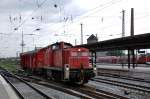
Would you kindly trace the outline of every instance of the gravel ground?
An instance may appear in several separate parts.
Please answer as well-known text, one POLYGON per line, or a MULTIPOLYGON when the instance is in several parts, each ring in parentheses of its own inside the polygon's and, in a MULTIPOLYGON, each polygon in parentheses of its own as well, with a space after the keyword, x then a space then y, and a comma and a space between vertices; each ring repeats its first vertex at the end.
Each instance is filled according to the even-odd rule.
POLYGON ((101 78, 110 80, 123 82, 128 83, 135 84, 136 85, 140 85, 148 87, 150 87, 150 83, 142 82, 135 81, 131 80, 129 80, 118 78, 106 77, 102 76, 98 76, 95 78, 101 78))
POLYGON ((89 81, 89 83, 88 84, 93 86, 93 85, 98 89, 100 89, 106 91, 111 92, 115 94, 121 95, 127 97, 131 99, 149 99, 150 95, 150 94, 137 91, 124 88, 121 87, 108 84, 96 82, 94 81, 89 81))
POLYGON ((97 67, 100 73, 101 72, 105 72, 110 73, 123 75, 127 76, 131 77, 129 76, 134 77, 141 78, 147 80, 149 80, 150 82, 150 66, 148 67, 135 67, 135 69, 132 68, 128 69, 127 66, 126 66, 122 68, 122 66, 118 66, 117 64, 105 64, 101 65, 97 65, 97 67), (121 70, 123 71, 118 71, 121 70))

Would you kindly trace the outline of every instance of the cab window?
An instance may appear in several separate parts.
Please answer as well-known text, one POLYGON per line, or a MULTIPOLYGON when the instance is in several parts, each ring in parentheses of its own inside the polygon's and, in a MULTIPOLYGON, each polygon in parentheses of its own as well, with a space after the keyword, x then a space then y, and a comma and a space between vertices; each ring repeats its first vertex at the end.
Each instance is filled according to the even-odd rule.
POLYGON ((88 52, 83 52, 82 51, 81 56, 88 56, 88 52))
POLYGON ((71 56, 75 57, 79 56, 77 57, 82 56, 88 56, 88 52, 71 52, 71 56))
POLYGON ((71 56, 75 57, 76 55, 77 57, 77 52, 71 52, 71 56))

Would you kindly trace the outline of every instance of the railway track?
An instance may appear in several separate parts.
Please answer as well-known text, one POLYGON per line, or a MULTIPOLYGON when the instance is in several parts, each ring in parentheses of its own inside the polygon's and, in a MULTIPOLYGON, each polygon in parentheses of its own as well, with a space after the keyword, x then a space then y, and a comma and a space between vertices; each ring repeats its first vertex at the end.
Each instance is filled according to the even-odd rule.
POLYGON ((128 98, 118 95, 108 92, 98 89, 95 89, 95 91, 91 90, 87 90, 85 89, 89 87, 90 86, 85 86, 85 88, 81 88, 76 90, 79 91, 83 93, 84 92, 86 94, 93 95, 96 97, 94 98, 101 99, 101 98, 104 99, 128 99, 128 98))
MULTIPOLYGON (((39 99, 53 99, 56 97, 49 97, 49 96, 45 94, 44 90, 42 90, 36 86, 35 85, 35 84, 40 85, 40 87, 44 86, 49 88, 46 89, 50 90, 51 89, 55 89, 55 90, 63 92, 69 94, 67 95, 71 95, 82 99, 89 99, 93 98, 85 95, 79 94, 81 93, 74 92, 71 90, 69 90, 65 88, 55 85, 56 84, 53 82, 54 84, 50 83, 47 83, 42 80, 35 78, 34 80, 33 77, 21 76, 23 77, 21 77, 7 73, 4 74, 3 75, 4 79, 12 86, 15 91, 19 96, 22 99, 36 99, 34 98, 39 99), (34 92, 34 97, 31 97, 27 95, 27 96, 22 93, 24 89, 22 87, 22 90, 20 90, 14 85, 19 85, 17 84, 21 82, 20 81, 26 84, 30 87, 32 88, 39 93, 43 95, 44 95, 43 98, 39 96, 35 95, 35 94, 34 92)), ((30 93, 32 89, 28 89, 30 88, 27 89, 30 90, 30 93)))
MULTIPOLYGON (((73 85, 73 87, 71 83, 71 86, 69 82, 69 84, 46 80, 46 79, 30 77, 21 75, 19 76, 14 75, 7 73, 2 74, 7 81, 13 87, 16 92, 20 97, 22 99, 34 99, 34 98, 39 99, 52 99, 52 97, 47 96, 43 91, 36 86, 34 85, 36 84, 41 86, 45 86, 43 87, 53 89, 55 90, 66 93, 67 94, 74 96, 78 98, 85 99, 94 99, 92 98, 99 99, 129 99, 123 96, 120 96, 109 92, 98 89, 97 89, 94 87, 89 86, 85 85, 86 86, 73 85), (26 95, 28 94, 23 91, 26 89, 22 88, 18 88, 18 84, 19 86, 20 84, 25 86, 28 87, 28 90, 33 91, 35 92, 34 96, 30 96, 31 98, 29 98, 29 96, 30 95, 26 95)), ((26 90, 27 92, 27 89, 26 90)))
POLYGON ((39 99, 51 99, 53 98, 47 95, 41 91, 34 87, 30 84, 12 75, 7 73, 4 74, 2 74, 3 77, 11 86, 21 99, 36 99, 34 98, 39 99))
POLYGON ((109 80, 111 79, 99 78, 95 78, 90 80, 94 81, 107 84, 113 85, 125 88, 134 90, 138 91, 147 92, 145 93, 150 93, 150 87, 141 85, 139 85, 131 83, 123 82, 124 81, 112 80, 113 79, 109 80))
POLYGON ((143 82, 150 83, 150 81, 148 80, 136 77, 127 76, 123 75, 120 75, 108 73, 99 73, 99 76, 104 76, 108 77, 119 78, 123 79, 136 81, 143 82))
MULTIPOLYGON (((46 81, 48 80, 44 81, 46 80, 42 81, 42 79, 39 83, 39 80, 37 83, 36 79, 32 78, 30 77, 32 81, 30 82, 33 82, 37 84, 45 86, 51 88, 67 93, 81 98, 92 99, 90 98, 103 99, 129 99, 123 96, 118 95, 108 92, 98 89, 97 89, 94 87, 88 86, 84 85, 86 86, 73 85, 73 88, 72 85, 64 83, 63 84, 58 82, 59 83, 52 81, 46 81), (34 81, 32 80, 34 79, 34 81), (80 93, 82 94, 79 94, 80 93)), ((29 81, 28 77, 26 80, 29 81)))
POLYGON ((40 78, 38 78, 34 76, 29 76, 19 75, 17 74, 18 77, 28 82, 39 85, 47 87, 55 90, 69 94, 80 98, 83 99, 91 99, 92 97, 85 95, 82 94, 73 90, 63 86, 64 85, 59 82, 55 81, 51 81, 38 77, 40 78))

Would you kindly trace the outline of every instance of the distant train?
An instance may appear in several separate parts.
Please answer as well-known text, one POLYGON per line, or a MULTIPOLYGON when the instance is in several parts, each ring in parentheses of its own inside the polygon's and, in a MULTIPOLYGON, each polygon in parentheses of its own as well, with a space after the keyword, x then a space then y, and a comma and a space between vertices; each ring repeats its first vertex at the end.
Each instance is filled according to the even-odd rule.
POLYGON ((62 42, 58 42, 54 44, 53 44, 35 51, 25 52, 20 54, 21 64, 22 68, 27 71, 31 71, 32 73, 36 73, 44 75, 49 78, 55 79, 56 80, 67 81, 76 82, 82 84, 87 83, 89 79, 95 76, 96 74, 96 65, 90 65, 89 60, 89 50, 85 48, 81 47, 74 47, 69 43, 62 42))
MULTIPOLYGON (((97 57, 96 61, 98 62, 96 63, 109 63, 113 64, 124 63, 128 63, 128 57, 126 56, 121 56, 123 57, 117 56, 105 56, 101 57, 97 57)), ((149 56, 140 55, 135 58, 135 63, 140 64, 144 64, 148 62, 150 62, 150 56, 149 56)), ((131 61, 132 63, 132 59, 131 57, 131 61)))

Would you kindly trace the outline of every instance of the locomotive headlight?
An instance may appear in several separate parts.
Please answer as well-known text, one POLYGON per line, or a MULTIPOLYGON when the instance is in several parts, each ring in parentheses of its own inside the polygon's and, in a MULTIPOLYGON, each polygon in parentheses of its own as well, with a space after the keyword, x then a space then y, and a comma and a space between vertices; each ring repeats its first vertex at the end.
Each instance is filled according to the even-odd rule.
POLYGON ((81 49, 78 49, 78 51, 81 51, 81 49))
POLYGON ((66 65, 66 71, 69 71, 69 67, 70 66, 66 65))
POLYGON ((96 77, 97 74, 97 71, 96 64, 93 64, 93 71, 96 77))
POLYGON ((95 67, 92 69, 96 71, 98 69, 95 67))
POLYGON ((69 67, 67 67, 66 70, 69 71, 69 67))
POLYGON ((65 66, 64 73, 64 80, 69 80, 70 73, 69 66, 70 68, 69 64, 65 64, 64 68, 65 66))

